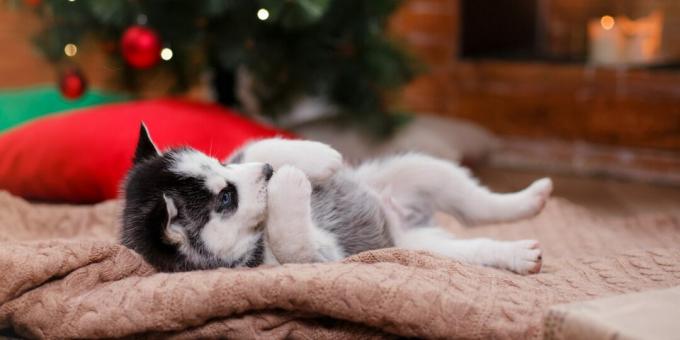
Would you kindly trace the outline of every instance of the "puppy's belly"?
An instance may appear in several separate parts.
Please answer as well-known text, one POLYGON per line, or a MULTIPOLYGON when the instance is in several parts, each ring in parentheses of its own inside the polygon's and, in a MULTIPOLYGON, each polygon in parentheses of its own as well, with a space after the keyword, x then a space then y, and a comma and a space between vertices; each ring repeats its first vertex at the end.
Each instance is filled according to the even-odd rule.
POLYGON ((345 254, 350 255, 369 250, 389 247, 393 246, 393 241, 389 233, 386 216, 381 203, 376 195, 355 179, 351 170, 341 170, 328 181, 314 187, 312 195, 312 216, 316 226, 334 236, 345 254))

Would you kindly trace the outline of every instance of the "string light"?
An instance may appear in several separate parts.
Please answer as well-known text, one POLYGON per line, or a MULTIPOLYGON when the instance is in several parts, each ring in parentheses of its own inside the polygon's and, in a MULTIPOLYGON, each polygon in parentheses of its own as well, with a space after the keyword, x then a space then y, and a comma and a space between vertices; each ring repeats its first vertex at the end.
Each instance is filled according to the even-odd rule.
POLYGON ((76 45, 72 43, 67 43, 64 48, 64 52, 66 56, 71 57, 75 56, 77 53, 77 47, 76 45))
POLYGON ((173 51, 169 48, 165 47, 167 48, 163 48, 160 53, 161 58, 166 61, 170 60, 173 56, 173 51))
POLYGON ((268 19, 269 17, 269 11, 264 8, 262 8, 257 11, 257 16, 259 20, 264 21, 268 19))

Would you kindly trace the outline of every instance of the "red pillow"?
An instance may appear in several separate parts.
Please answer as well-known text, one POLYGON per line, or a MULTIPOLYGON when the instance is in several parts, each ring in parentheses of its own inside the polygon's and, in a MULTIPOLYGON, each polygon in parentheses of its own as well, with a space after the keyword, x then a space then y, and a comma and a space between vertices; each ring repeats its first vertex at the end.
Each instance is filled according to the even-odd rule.
POLYGON ((118 196, 121 181, 131 165, 141 121, 146 124, 155 143, 161 150, 171 146, 188 145, 221 159, 225 158, 235 149, 249 139, 285 135, 282 131, 256 123, 240 116, 229 110, 216 105, 168 99, 105 105, 42 118, 13 129, 0 136, 0 188, 25 198, 42 200, 87 203, 100 201, 118 196))

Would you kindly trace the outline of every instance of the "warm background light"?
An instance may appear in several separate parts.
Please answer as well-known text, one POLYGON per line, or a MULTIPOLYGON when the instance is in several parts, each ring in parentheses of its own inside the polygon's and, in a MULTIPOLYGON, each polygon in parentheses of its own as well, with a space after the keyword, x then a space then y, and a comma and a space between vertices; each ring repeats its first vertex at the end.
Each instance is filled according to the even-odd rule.
POLYGON ((71 43, 67 44, 66 44, 64 48, 64 52, 66 56, 71 57, 75 56, 77 53, 77 47, 75 44, 71 43))
POLYGON ((603 16, 602 15, 600 22, 602 27, 606 30, 610 30, 614 27, 615 23, 615 19, 611 16, 607 15, 603 16))
POLYGON ((161 58, 166 61, 170 60, 173 56, 173 51, 169 48, 163 48, 160 53, 161 58))
POLYGON ((257 15, 258 19, 263 20, 261 21, 267 20, 269 16, 269 12, 266 9, 262 8, 258 10, 257 15))

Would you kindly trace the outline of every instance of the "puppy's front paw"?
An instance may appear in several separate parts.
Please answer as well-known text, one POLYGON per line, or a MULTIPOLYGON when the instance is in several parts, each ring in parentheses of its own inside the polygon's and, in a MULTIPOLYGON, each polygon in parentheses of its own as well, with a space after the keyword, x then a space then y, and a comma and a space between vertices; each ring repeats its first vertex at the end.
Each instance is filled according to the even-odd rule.
POLYGON ((311 197, 312 187, 306 175, 300 170, 291 166, 283 166, 274 173, 268 185, 268 213, 266 227, 267 240, 273 255, 279 263, 289 263, 312 262, 316 259, 315 253, 311 247, 311 231, 313 227, 311 223, 311 197))
POLYGON ((291 166, 285 165, 275 172, 269 182, 268 187, 268 193, 269 203, 275 208, 282 206, 296 206, 303 205, 309 201, 312 189, 311 184, 306 175, 300 170, 291 166))
POLYGON ((323 143, 308 141, 304 141, 299 144, 300 150, 304 156, 300 161, 298 166, 306 174, 310 181, 316 183, 324 181, 334 175, 343 165, 343 159, 341 154, 331 147, 323 143))
POLYGON ((319 142, 299 140, 288 140, 275 138, 259 141, 249 146, 243 151, 242 162, 262 162, 269 163, 276 171, 286 165, 291 165, 301 170, 313 183, 317 183, 326 180, 336 173, 343 165, 343 160, 341 154, 328 145, 319 142))
POLYGON ((535 240, 522 240, 509 243, 508 254, 508 269, 522 275, 539 273, 542 266, 542 251, 539 242, 535 240))

